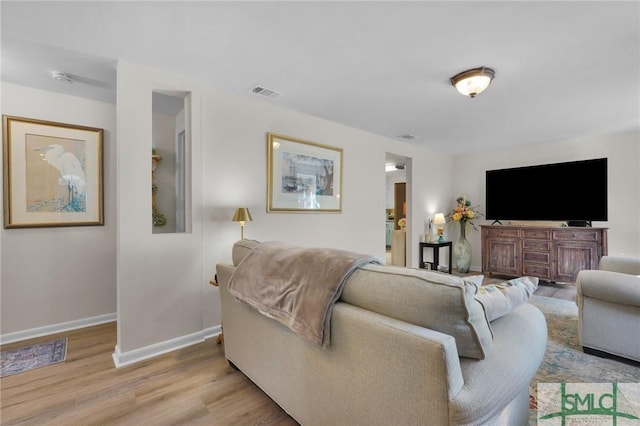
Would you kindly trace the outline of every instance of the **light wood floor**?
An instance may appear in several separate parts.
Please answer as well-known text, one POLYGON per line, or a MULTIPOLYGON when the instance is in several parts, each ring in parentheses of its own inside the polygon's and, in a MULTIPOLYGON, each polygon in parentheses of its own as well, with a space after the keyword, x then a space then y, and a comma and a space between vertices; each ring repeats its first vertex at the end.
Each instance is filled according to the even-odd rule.
MULTIPOLYGON (((216 344, 216 339, 210 339, 202 343, 126 367, 114 368, 111 356, 116 344, 116 323, 101 325, 4 345, 0 349, 4 350, 68 336, 67 360, 62 363, 0 379, 0 425, 53 425, 57 426, 98 425, 296 425, 298 424, 241 373, 229 366, 224 356, 223 345, 216 344)), ((575 285, 540 285, 535 294, 569 300, 575 300, 575 285)))
POLYGON ((575 301, 576 295, 576 288, 575 284, 562 284, 548 283, 544 282, 539 284, 538 288, 534 294, 536 295, 549 297, 566 300, 575 301))
POLYGON ((223 346, 216 344, 216 338, 180 350, 129 366, 116 369, 111 358, 116 342, 116 323, 101 325, 1 346, 2 351, 29 344, 68 336, 67 361, 61 363, 0 379, 0 425, 47 425, 64 426, 87 425, 296 425, 298 424, 242 374, 229 366, 224 356, 223 346))

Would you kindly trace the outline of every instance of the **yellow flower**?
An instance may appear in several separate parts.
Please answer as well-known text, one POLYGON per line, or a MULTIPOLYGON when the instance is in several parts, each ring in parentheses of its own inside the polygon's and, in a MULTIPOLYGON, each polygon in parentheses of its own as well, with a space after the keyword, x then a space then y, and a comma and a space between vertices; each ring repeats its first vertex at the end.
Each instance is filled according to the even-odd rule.
POLYGON ((447 215, 447 218, 452 221, 459 222, 463 225, 467 226, 468 225, 475 229, 476 228, 473 222, 474 219, 483 217, 482 213, 476 211, 478 206, 473 206, 470 200, 467 199, 466 196, 461 196, 456 199, 457 205, 453 209, 450 214, 447 215))

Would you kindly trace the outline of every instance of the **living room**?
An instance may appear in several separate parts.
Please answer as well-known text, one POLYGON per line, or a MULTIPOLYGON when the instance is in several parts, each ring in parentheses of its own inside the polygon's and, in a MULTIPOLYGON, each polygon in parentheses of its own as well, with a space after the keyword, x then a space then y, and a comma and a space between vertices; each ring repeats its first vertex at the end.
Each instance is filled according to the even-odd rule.
MULTIPOLYGON (((630 89, 637 103, 625 106, 634 119, 596 134, 548 132, 542 127, 529 144, 451 154, 287 108, 278 103, 229 92, 184 75, 144 65, 142 59, 118 57, 113 102, 99 101, 2 80, 2 114, 104 129, 104 226, 1 229, 2 343, 117 320, 118 334, 114 357, 115 365, 127 365, 197 342, 219 333, 222 320, 218 290, 208 284, 217 262, 231 259, 230 245, 239 238, 238 225, 230 221, 237 206, 249 206, 253 219, 244 229, 246 239, 279 240, 302 245, 325 246, 368 253, 384 260, 383 210, 385 203, 384 157, 388 151, 411 159, 407 180, 409 189, 407 244, 408 266, 418 266, 418 244, 424 237, 426 220, 436 211, 450 212, 461 193, 484 209, 484 171, 500 168, 607 157, 609 200, 608 221, 593 224, 608 228, 608 254, 640 257, 640 171, 640 131, 638 126, 637 81, 630 89), (161 88, 191 92, 193 218, 190 233, 152 235, 150 218, 151 91, 161 88), (344 149, 342 212, 338 214, 267 213, 267 135, 271 131, 344 149)), ((48 13, 41 4, 34 8, 2 2, 3 42, 25 35, 14 27, 28 24, 28 15, 48 13)), ((496 81, 476 99, 464 98, 446 80, 437 88, 449 94, 459 111, 484 108, 483 99, 500 90, 501 69, 496 65, 496 81)), ((482 258, 479 233, 470 232, 473 271, 480 271, 482 258)), ((628 41, 625 51, 635 56, 635 68, 623 72, 638 76, 638 38, 628 41)), ((555 111, 551 100, 548 106, 559 122, 577 120, 571 111, 555 111)), ((451 225, 445 231, 448 239, 455 239, 457 230, 451 225)), ((9 52, 3 49, 3 77, 9 52)), ((592 52, 587 48, 581 50, 587 60, 592 52)), ((522 204, 526 208, 526 194, 522 194, 522 204)), ((61 55, 62 45, 52 50, 61 55)), ((508 105, 498 112, 506 115, 508 105)), ((22 43, 41 43, 28 39, 22 43)))

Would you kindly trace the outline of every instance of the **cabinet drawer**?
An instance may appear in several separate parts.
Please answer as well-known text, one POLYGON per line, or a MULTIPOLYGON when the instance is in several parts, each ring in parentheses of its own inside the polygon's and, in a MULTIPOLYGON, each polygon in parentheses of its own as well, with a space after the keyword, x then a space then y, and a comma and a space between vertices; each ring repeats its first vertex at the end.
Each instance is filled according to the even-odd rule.
POLYGON ((494 238, 498 237, 517 238, 519 237, 519 229, 515 228, 510 228, 493 227, 489 228, 485 228, 487 236, 494 238))
POLYGON ((556 240, 589 241, 598 241, 598 236, 599 232, 596 230, 591 230, 582 228, 573 230, 569 229, 565 230, 557 230, 553 231, 553 238, 556 240))
POLYGON ((526 229, 526 228, 522 230, 522 234, 523 238, 538 239, 546 239, 546 240, 550 239, 550 230, 540 229, 526 229))
POLYGON ((522 241, 523 249, 537 250, 542 251, 550 251, 550 243, 549 241, 539 240, 524 240, 522 241))
POLYGON ((534 276, 543 279, 551 279, 550 270, 549 266, 531 264, 523 264, 523 275, 528 276, 534 276))
POLYGON ((550 252, 537 252, 523 251, 522 256, 523 254, 523 263, 533 263, 550 264, 550 252))

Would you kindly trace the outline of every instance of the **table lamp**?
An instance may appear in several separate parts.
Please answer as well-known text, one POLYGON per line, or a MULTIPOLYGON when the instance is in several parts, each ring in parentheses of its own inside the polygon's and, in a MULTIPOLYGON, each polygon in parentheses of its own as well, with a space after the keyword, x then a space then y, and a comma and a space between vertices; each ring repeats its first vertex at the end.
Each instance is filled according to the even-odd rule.
POLYGON ((237 208, 233 217, 232 221, 236 222, 240 222, 239 223, 241 230, 241 240, 245 239, 244 238, 243 235, 243 231, 245 224, 246 221, 252 221, 252 218, 248 208, 240 207, 242 208, 237 208))
POLYGON ((437 228, 438 242, 441 243, 445 241, 443 235, 444 230, 443 226, 446 222, 445 218, 443 213, 436 213, 434 217, 434 219, 433 224, 438 225, 437 228))

